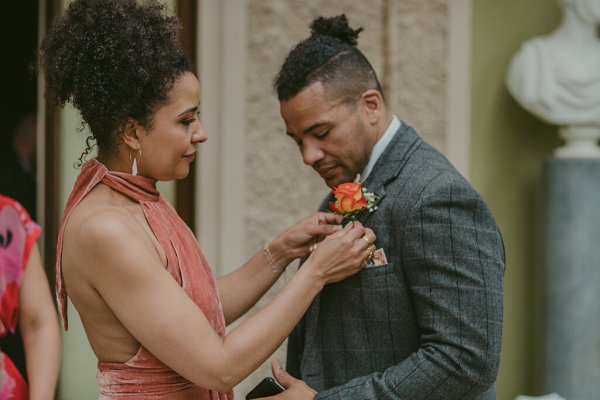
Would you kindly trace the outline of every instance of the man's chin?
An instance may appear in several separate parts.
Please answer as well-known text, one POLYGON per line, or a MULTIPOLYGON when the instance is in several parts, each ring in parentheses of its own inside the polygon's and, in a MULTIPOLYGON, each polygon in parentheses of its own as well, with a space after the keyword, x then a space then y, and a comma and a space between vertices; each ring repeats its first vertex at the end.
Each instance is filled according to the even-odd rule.
POLYGON ((350 178, 345 176, 334 176, 336 177, 324 178, 323 179, 327 186, 333 189, 343 183, 350 182, 354 180, 354 178, 350 178))

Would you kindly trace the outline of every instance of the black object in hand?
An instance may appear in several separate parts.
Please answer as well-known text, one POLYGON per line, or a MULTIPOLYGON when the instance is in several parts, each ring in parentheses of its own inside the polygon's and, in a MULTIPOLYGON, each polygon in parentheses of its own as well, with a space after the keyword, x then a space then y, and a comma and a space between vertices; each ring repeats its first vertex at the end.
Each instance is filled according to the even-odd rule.
POLYGON ((283 392, 284 390, 272 377, 265 378, 254 388, 246 395, 246 400, 257 399, 259 398, 273 396, 283 392))

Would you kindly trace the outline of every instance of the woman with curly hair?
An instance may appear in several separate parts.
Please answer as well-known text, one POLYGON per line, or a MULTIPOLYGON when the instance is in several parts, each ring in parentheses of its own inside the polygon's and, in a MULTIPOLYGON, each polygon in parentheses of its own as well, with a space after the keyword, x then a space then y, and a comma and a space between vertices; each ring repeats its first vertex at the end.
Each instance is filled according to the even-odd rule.
POLYGON ((373 252, 374 233, 355 222, 341 229, 339 217, 323 213, 308 216, 271 241, 236 271, 216 281, 191 231, 156 189, 156 181, 185 178, 196 155, 196 146, 208 139, 199 119, 199 84, 177 41, 177 23, 156 0, 75 0, 47 33, 41 45, 40 64, 45 71, 47 98, 59 106, 72 101, 90 128, 98 149, 98 156, 86 162, 76 180, 63 215, 57 247, 57 295, 65 329, 67 325, 66 305, 67 291, 82 320, 90 344, 99 361, 97 378, 101 399, 232 399, 231 389, 269 357, 285 339, 323 286, 360 271, 367 256, 373 252), (266 307, 226 334, 224 328, 254 305, 294 258, 308 257, 303 266, 266 307), (325 236, 316 249, 313 244, 325 236))

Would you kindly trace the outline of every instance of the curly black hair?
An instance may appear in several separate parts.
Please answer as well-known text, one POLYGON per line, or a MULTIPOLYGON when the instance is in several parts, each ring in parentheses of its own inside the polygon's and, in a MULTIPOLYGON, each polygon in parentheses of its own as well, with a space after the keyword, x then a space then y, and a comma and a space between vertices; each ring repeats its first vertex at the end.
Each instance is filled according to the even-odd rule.
POLYGON ((310 25, 311 35, 299 43, 290 51, 274 81, 274 88, 280 101, 284 101, 294 97, 304 89, 317 81, 323 83, 329 95, 351 105, 366 89, 377 89, 383 97, 383 89, 372 66, 362 52, 356 47, 359 33, 364 30, 362 28, 354 29, 350 28, 347 17, 342 14, 331 18, 318 17, 310 25))
POLYGON ((151 127, 153 114, 157 106, 166 102, 176 79, 192 68, 178 40, 179 24, 176 17, 168 15, 164 5, 155 0, 73 0, 66 11, 45 34, 40 47, 39 64, 45 72, 46 98, 53 106, 61 107, 69 101, 79 110, 84 121, 90 128, 92 135, 86 139, 87 147, 79 162, 91 151, 90 141, 95 139, 100 151, 109 151, 117 146, 117 134, 130 117, 146 127, 151 127))

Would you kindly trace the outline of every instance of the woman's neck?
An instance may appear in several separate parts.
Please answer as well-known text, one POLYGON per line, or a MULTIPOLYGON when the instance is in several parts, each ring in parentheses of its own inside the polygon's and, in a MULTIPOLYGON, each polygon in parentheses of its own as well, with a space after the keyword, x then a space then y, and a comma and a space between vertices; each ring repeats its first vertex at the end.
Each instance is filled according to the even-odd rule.
POLYGON ((123 157, 124 151, 119 149, 117 152, 112 152, 110 155, 105 152, 99 151, 97 158, 102 164, 104 164, 109 171, 119 172, 131 174, 132 172, 132 162, 127 157, 123 157))

